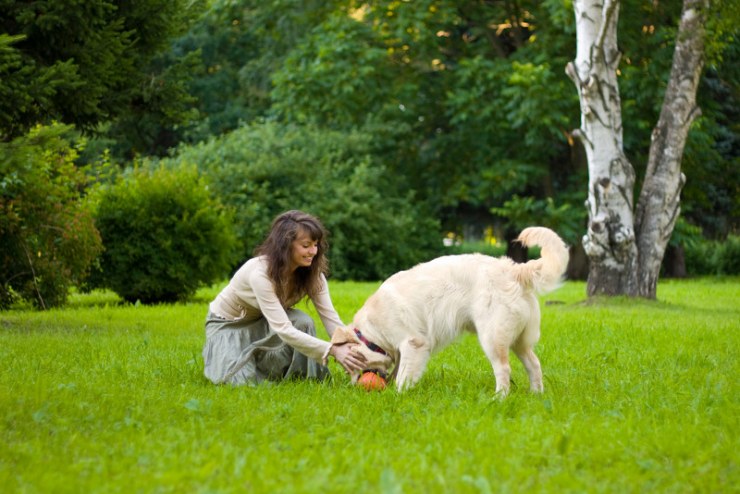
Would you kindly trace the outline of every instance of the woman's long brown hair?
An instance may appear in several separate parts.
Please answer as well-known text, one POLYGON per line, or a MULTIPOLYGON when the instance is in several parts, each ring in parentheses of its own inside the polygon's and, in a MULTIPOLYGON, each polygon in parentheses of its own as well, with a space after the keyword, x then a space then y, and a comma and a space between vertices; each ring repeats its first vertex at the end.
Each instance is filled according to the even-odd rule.
POLYGON ((266 256, 268 261, 268 274, 278 298, 285 307, 290 303, 295 303, 307 294, 311 297, 317 293, 321 286, 321 274, 328 275, 328 261, 325 254, 328 248, 326 229, 316 217, 301 211, 293 210, 284 213, 275 218, 270 231, 264 242, 255 250, 255 254, 266 256), (309 267, 299 267, 291 274, 291 256, 292 242, 305 231, 312 240, 317 242, 317 253, 309 267))

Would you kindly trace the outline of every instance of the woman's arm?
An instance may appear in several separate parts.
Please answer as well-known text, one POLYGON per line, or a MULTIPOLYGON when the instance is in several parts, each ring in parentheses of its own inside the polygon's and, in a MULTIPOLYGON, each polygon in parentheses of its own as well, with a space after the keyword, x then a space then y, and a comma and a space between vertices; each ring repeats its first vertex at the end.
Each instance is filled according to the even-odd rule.
POLYGON ((323 274, 321 276, 322 288, 312 300, 314 305, 330 338, 338 326, 344 326, 344 324, 340 318, 333 305, 330 295, 327 281, 323 274))
POLYGON ((330 349, 330 343, 304 333, 293 326, 286 312, 275 293, 271 282, 265 273, 256 270, 249 276, 249 281, 260 310, 270 326, 284 342, 308 357, 320 362, 330 349))
MULTIPOLYGON (((325 364, 328 356, 332 355, 347 372, 359 371, 364 368, 364 357, 352 351, 347 345, 338 346, 309 335, 299 330, 293 326, 286 312, 280 303, 274 291, 272 284, 265 274, 257 272, 250 277, 251 286, 263 315, 270 326, 286 344, 310 358, 325 364)), ((336 315, 336 321, 341 322, 336 315)))

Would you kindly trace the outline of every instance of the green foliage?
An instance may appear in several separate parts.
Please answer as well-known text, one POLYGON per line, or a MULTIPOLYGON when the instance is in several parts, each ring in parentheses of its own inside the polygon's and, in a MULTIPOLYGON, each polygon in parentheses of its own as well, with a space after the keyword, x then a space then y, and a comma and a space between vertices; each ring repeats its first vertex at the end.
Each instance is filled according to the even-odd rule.
MULTIPOLYGON (((0 0, 9 14, 9 25, 35 26, 33 12, 47 6, 54 16, 40 15, 42 23, 65 21, 66 30, 55 30, 53 41, 13 28, 0 38, 0 118, 17 125, 13 112, 33 107, 33 101, 51 102, 58 86, 76 95, 64 101, 72 107, 93 105, 101 91, 67 86, 86 82, 78 55, 89 47, 102 61, 86 72, 106 79, 111 69, 110 54, 132 39, 115 38, 109 21, 125 10, 125 33, 142 34, 135 48, 149 46, 135 64, 125 51, 116 70, 148 74, 119 85, 106 104, 129 101, 103 129, 108 140, 95 142, 95 148, 109 147, 116 158, 152 154, 163 157, 178 143, 199 142, 265 118, 291 125, 306 123, 344 132, 363 132, 367 137, 368 165, 390 173, 397 187, 414 193, 410 200, 450 230, 459 233, 501 221, 490 211, 517 197, 541 203, 551 197, 556 204, 571 204, 572 211, 581 210, 587 173, 584 152, 571 136, 580 116, 576 91, 562 69, 576 54, 573 6, 570 0, 460 0, 375 1, 360 3, 342 0, 210 1, 204 14, 163 54, 151 59, 173 33, 181 32, 202 2, 117 2, 97 0, 77 5, 71 0, 26 3, 0 0), (46 66, 41 84, 31 78, 42 69, 25 55, 34 35, 50 50, 72 45, 76 57, 62 56, 57 64, 46 66), (109 42, 100 48, 93 39, 81 48, 67 38, 86 40, 66 19, 82 17, 109 42), (109 16, 104 6, 115 3, 120 8, 109 16)), ((737 171, 738 74, 737 1, 713 3, 708 25, 707 70, 698 94, 702 115, 691 130, 683 161, 687 180, 681 212, 709 237, 721 239, 738 228, 737 171)), ((636 169, 638 187, 647 159, 652 129, 658 117, 671 63, 681 2, 620 1, 619 43, 622 54, 619 70, 625 150, 636 169)), ((545 216, 556 210, 539 208, 545 216)))
POLYGON ((493 208, 492 212, 507 219, 507 224, 515 230, 520 231, 529 226, 536 225, 548 227, 555 231, 568 243, 572 245, 579 242, 583 231, 583 225, 586 219, 585 211, 581 208, 575 210, 569 202, 556 206, 554 200, 549 197, 543 200, 538 200, 531 197, 523 198, 515 195, 512 199, 505 202, 502 208, 493 208))
MULTIPOLYGON (((0 314, 0 382, 0 482, 6 492, 75 492, 120 494, 132 492, 305 493, 549 493, 730 493, 740 484, 737 456, 740 355, 740 305, 740 278, 661 281, 658 303, 622 298, 584 303, 585 284, 570 282, 542 300, 542 337, 537 347, 546 383, 543 396, 529 393, 525 369, 512 354, 513 392, 504 400, 495 400, 493 375, 475 335, 470 334, 433 357, 418 386, 402 395, 391 389, 375 394, 356 389, 335 362, 330 362, 333 380, 322 383, 297 381, 243 388, 211 385, 202 374, 203 321, 208 303, 223 284, 199 291, 193 303, 151 307, 120 303, 108 292, 74 297, 65 309, 45 312, 7 311, 0 314)), ((342 319, 348 322, 378 284, 330 282, 333 301, 342 319)))
POLYGON ((714 241, 706 240, 688 244, 685 249, 685 253, 687 272, 690 275, 698 276, 705 275, 735 275, 740 274, 740 235, 729 235, 724 241, 714 241))
POLYGON ((722 275, 733 275, 740 274, 740 235, 730 235, 720 246, 717 250, 715 256, 717 268, 715 273, 722 275))
POLYGON ((489 210, 516 194, 538 196, 570 191, 576 181, 569 180, 579 163, 571 163, 571 151, 566 137, 577 116, 577 98, 558 63, 566 61, 562 53, 550 52, 564 43, 548 43, 549 15, 561 15, 564 7, 550 4, 543 8, 532 2, 371 2, 349 16, 341 12, 316 26, 308 37, 290 53, 281 69, 274 74, 273 111, 287 121, 307 121, 334 128, 361 128, 372 137, 381 160, 389 170, 415 192, 416 200, 431 204, 448 229, 457 230, 469 220, 470 211, 493 222, 489 210), (397 129, 395 154, 381 145, 388 140, 388 129, 397 129))
POLYGON ((500 257, 506 255, 507 245, 505 242, 499 242, 494 244, 484 241, 475 241, 471 242, 463 241, 445 247, 445 255, 455 255, 464 254, 479 253, 495 257, 500 257))
MULTIPOLYGON (((313 27, 320 23, 334 11, 342 8, 344 1, 284 0, 267 2, 252 0, 241 1, 227 0, 214 0, 186 33, 174 40, 169 51, 160 58, 158 66, 181 65, 183 60, 189 57, 197 58, 197 66, 191 70, 187 85, 189 93, 197 99, 198 118, 174 126, 163 120, 149 122, 148 133, 162 136, 162 144, 172 147, 179 142, 198 142, 234 129, 244 122, 249 122, 267 115, 271 104, 272 74, 280 68, 287 53, 310 33, 313 27)), ((161 148, 156 148, 156 154, 163 155, 161 148)))
POLYGON ((113 185, 101 185, 94 195, 96 204, 95 220, 106 248, 100 259, 100 271, 95 274, 94 285, 110 288, 126 300, 145 303, 170 302, 190 297, 201 285, 209 284, 226 276, 234 260, 235 239, 231 226, 232 218, 218 200, 212 198, 206 183, 194 167, 181 167, 173 170, 161 167, 151 170, 136 168, 123 175, 113 185))
POLYGON ((330 232, 332 272, 339 279, 380 279, 432 256, 442 247, 438 224, 413 202, 413 197, 399 188, 394 177, 373 161, 368 137, 358 132, 331 132, 308 126, 281 126, 272 122, 243 127, 219 139, 180 149, 178 155, 168 162, 194 164, 209 177, 223 202, 236 210, 236 228, 244 259, 262 241, 274 217, 285 210, 302 209, 320 217, 330 232))
MULTIPOLYGON (((474 223, 499 221, 490 211, 516 196, 541 201, 550 196, 558 204, 572 201, 573 210, 581 208, 586 172, 584 153, 570 136, 579 116, 577 94, 562 69, 576 54, 573 2, 558 0, 475 1, 423 0, 412 2, 376 1, 359 4, 340 0, 328 2, 285 0, 271 2, 215 0, 187 34, 177 39, 156 70, 198 56, 202 62, 180 67, 193 76, 188 88, 197 99, 198 119, 182 114, 176 126, 155 115, 135 115, 111 129, 123 148, 161 155, 176 142, 196 142, 263 118, 276 118, 286 124, 307 123, 345 132, 360 129, 369 136, 373 161, 392 173, 399 185, 414 192, 414 202, 429 210, 449 230, 460 231, 474 223)), ((685 155, 688 182, 684 194, 687 203, 696 198, 700 206, 683 211, 710 236, 723 238, 733 227, 733 187, 713 179, 734 170, 733 153, 720 152, 737 135, 733 107, 736 83, 736 11, 724 4, 710 15, 709 60, 711 71, 699 92, 704 118, 692 131, 685 155)), ((621 52, 620 89, 625 131, 625 149, 639 176, 644 172, 651 132, 658 117, 671 60, 681 2, 652 2, 621 0, 619 35, 621 52)))
POLYGON ((192 76, 203 70, 197 53, 187 53, 170 62, 164 61, 162 56, 155 57, 146 69, 152 75, 140 86, 140 91, 129 110, 109 125, 103 133, 106 139, 113 139, 111 150, 119 161, 130 160, 139 155, 166 155, 170 149, 179 142, 179 128, 186 128, 199 118, 199 113, 195 107, 197 100, 190 92, 187 82, 192 76))
POLYGON ((82 201, 82 192, 87 182, 84 172, 73 164, 79 152, 69 138, 70 126, 53 125, 48 127, 37 126, 24 136, 7 143, 0 143, 0 274, 0 308, 6 308, 19 298, 33 301, 36 306, 46 308, 61 305, 66 299, 69 287, 81 283, 101 248, 101 241, 88 208, 82 201))
POLYGON ((24 134, 34 124, 57 120, 74 125, 81 129, 94 130, 99 123, 116 117, 137 106, 148 106, 164 112, 183 103, 178 100, 152 98, 160 83, 158 76, 147 70, 148 61, 159 51, 165 48, 171 37, 186 30, 188 21, 200 8, 202 2, 190 0, 142 0, 132 1, 104 0, 61 0, 32 2, 0 0, 2 31, 0 40, 0 141, 24 134))
POLYGON ((362 125, 370 115, 382 113, 385 105, 397 105, 404 100, 403 95, 395 91, 394 84, 398 77, 385 47, 374 35, 372 27, 339 13, 315 28, 306 41, 294 48, 286 58, 282 67, 273 77, 274 89, 271 95, 275 103, 271 109, 289 122, 309 122, 331 127, 350 128, 362 125))
POLYGON ((726 47, 722 61, 708 68, 702 80, 701 90, 698 96, 698 102, 703 114, 693 123, 681 167, 688 178, 682 193, 682 214, 695 224, 700 226, 707 238, 722 239, 731 233, 740 231, 740 69, 740 37, 726 47))
POLYGON ((702 229, 690 223, 683 217, 679 217, 673 230, 669 243, 669 245, 676 247, 677 246, 694 246, 702 241, 702 229))

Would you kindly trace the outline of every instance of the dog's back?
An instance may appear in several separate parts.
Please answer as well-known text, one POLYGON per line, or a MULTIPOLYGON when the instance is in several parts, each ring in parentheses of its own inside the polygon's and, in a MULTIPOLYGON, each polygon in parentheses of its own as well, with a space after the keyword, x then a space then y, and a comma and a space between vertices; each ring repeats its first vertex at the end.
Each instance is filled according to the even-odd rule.
POLYGON ((443 256, 397 273, 388 278, 370 298, 355 316, 355 325, 383 348, 396 349, 402 340, 416 333, 424 336, 435 351, 454 341, 461 331, 475 329, 472 325, 475 310, 510 310, 520 314, 531 312, 534 293, 545 293, 555 289, 560 284, 568 262, 568 250, 562 240, 551 230, 541 227, 531 227, 522 231, 518 240, 527 247, 541 246, 541 258, 518 265, 506 257, 496 258, 480 254, 468 254, 443 256))

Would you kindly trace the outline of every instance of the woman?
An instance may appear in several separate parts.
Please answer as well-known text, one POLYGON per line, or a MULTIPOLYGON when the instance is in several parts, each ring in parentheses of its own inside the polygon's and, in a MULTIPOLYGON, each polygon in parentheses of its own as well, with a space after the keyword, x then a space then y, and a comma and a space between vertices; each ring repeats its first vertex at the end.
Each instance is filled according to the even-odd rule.
POLYGON ((210 304, 206 322, 206 340, 203 352, 206 377, 215 383, 245 384, 259 382, 266 379, 275 380, 297 376, 322 379, 328 375, 326 360, 330 354, 349 372, 362 369, 363 357, 352 352, 348 345, 337 346, 317 338, 313 319, 305 313, 291 307, 307 295, 313 303, 330 337, 337 326, 344 326, 332 304, 325 275, 328 264, 325 254, 327 246, 325 229, 317 218, 299 211, 287 211, 276 218, 266 239, 256 252, 257 256, 249 260, 238 270, 228 284, 210 304))

